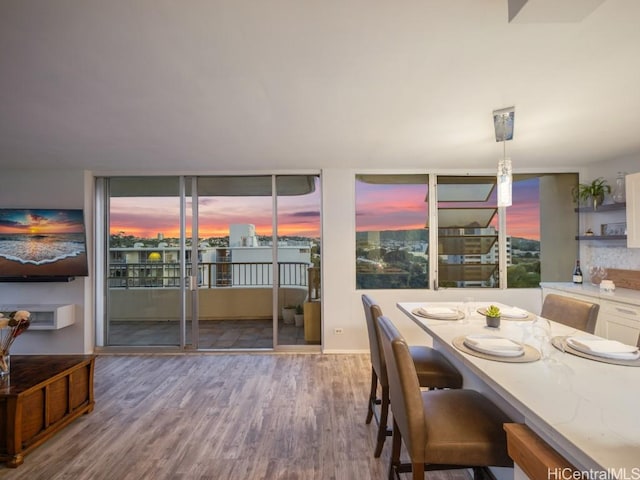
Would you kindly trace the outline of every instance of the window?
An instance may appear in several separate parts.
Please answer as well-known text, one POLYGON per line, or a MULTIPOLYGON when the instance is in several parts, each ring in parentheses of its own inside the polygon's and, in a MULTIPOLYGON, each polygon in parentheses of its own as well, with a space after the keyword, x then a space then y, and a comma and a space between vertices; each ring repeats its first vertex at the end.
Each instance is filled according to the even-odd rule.
POLYGON ((430 272, 439 287, 458 288, 536 288, 541 281, 562 281, 566 262, 572 266, 578 254, 574 237, 577 227, 577 218, 571 202, 571 187, 578 181, 575 173, 557 174, 529 174, 513 175, 513 206, 503 209, 497 209, 495 176, 433 176, 438 202, 433 218, 429 218, 428 197, 429 175, 356 175, 356 288, 361 289, 429 289, 430 272), (431 258, 438 258, 437 264, 429 263, 429 226, 437 226, 432 238, 438 242, 431 247, 431 258), (545 240, 548 247, 544 252, 542 246, 545 240))
POLYGON ((425 289, 428 284, 428 233, 425 227, 428 216, 428 175, 356 175, 356 285, 358 289, 425 289))
MULTIPOLYGON (((541 180, 539 176, 533 176, 515 175, 513 185, 513 205, 506 209, 507 253, 507 287, 512 288, 533 288, 538 287, 541 280, 540 233, 540 190, 541 180)), ((554 216, 552 211, 549 216, 554 216)))
POLYGON ((500 249, 497 200, 495 184, 496 176, 437 176, 437 196, 438 200, 437 223, 438 287, 499 287, 500 249))
POLYGON ((320 276, 321 254, 320 175, 266 175, 174 177, 106 177, 96 179, 96 215, 98 227, 97 258, 102 258, 96 276, 97 290, 105 294, 99 299, 96 343, 100 346, 155 347, 182 349, 273 348, 320 344, 321 316, 314 316, 313 337, 310 328, 301 329, 302 323, 286 323, 280 312, 289 304, 320 312, 321 290, 320 276))

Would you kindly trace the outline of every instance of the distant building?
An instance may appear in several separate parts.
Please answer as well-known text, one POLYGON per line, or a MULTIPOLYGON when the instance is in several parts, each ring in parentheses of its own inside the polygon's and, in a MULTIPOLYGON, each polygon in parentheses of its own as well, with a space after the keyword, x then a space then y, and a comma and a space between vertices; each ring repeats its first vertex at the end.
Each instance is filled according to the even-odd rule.
MULTIPOLYGON (((460 287, 482 287, 493 286, 495 282, 494 274, 499 264, 499 254, 498 233, 494 227, 490 226, 485 228, 459 229, 458 235, 453 235, 454 229, 448 229, 450 243, 455 241, 459 252, 454 254, 440 255, 440 259, 443 263, 440 268, 441 274, 445 274, 449 265, 454 280, 457 276, 456 284, 460 287), (486 242, 492 242, 487 248, 486 242)), ((507 266, 512 265, 511 236, 506 236, 506 242, 507 266)), ((439 241, 448 240, 445 236, 439 241)))
MULTIPOLYGON (((229 229, 229 247, 215 247, 203 242, 198 247, 198 285, 202 288, 245 286, 271 286, 273 277, 273 247, 269 245, 259 245, 255 231, 255 226, 251 224, 232 224, 229 229)), ((168 246, 166 242, 159 242, 157 247, 146 246, 141 242, 136 242, 133 247, 114 247, 109 250, 109 271, 110 287, 178 287, 180 283, 180 248, 173 246, 168 246)), ((305 243, 297 241, 295 245, 287 245, 285 241, 277 246, 280 285, 307 285, 307 268, 311 266, 311 240, 305 243)), ((191 249, 186 249, 187 276, 191 274, 191 249)), ((163 234, 158 234, 159 241, 164 238, 163 234)))
POLYGON ((258 242, 255 230, 255 225, 251 224, 231 224, 229 227, 229 247, 258 247, 258 242))

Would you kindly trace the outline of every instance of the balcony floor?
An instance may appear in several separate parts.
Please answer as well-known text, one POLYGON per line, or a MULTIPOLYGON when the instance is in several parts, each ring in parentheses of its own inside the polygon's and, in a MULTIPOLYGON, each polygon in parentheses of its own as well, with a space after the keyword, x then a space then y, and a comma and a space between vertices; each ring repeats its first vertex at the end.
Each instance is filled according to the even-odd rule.
MULTIPOLYGON (((272 321, 268 319, 249 319, 245 320, 202 320, 199 324, 199 349, 242 349, 273 348, 273 332, 272 321)), ((179 342, 179 325, 177 321, 134 321, 120 322, 114 321, 110 323, 109 336, 109 346, 177 346, 179 342)), ((319 342, 306 342, 304 338, 304 328, 293 325, 285 324, 280 320, 278 325, 279 339, 278 345, 319 345, 319 342)), ((191 339, 191 325, 187 324, 187 338, 191 339)))

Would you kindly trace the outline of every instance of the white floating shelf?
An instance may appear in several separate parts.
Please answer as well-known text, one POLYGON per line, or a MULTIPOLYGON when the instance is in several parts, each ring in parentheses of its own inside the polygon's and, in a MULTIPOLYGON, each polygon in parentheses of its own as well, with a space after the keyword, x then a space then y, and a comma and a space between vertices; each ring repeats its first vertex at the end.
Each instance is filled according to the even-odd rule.
POLYGON ((9 311, 26 310, 31 313, 29 330, 57 330, 72 325, 75 321, 76 304, 60 305, 22 305, 1 305, 2 311, 9 311))

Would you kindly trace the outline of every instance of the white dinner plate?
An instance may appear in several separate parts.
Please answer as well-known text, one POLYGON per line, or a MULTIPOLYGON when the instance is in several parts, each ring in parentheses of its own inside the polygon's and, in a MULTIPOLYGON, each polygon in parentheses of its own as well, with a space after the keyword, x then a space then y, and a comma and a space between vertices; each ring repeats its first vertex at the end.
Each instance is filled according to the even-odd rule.
POLYGON ((524 347, 518 342, 503 337, 492 335, 468 335, 464 341, 464 345, 473 350, 490 355, 509 357, 516 357, 524 355, 524 347))
MULTIPOLYGON (((606 351, 589 348, 588 343, 597 339, 567 337, 567 344, 574 349, 587 354, 607 358, 623 360, 635 360, 640 358, 640 353, 637 348, 623 344, 619 342, 614 342, 610 344, 618 351, 606 351)), ((613 342, 603 339, 606 343, 613 342)))
POLYGON ((448 308, 438 307, 434 308, 426 307, 420 307, 413 310, 412 311, 413 314, 424 318, 440 320, 462 320, 465 316, 464 312, 454 308, 448 308))

